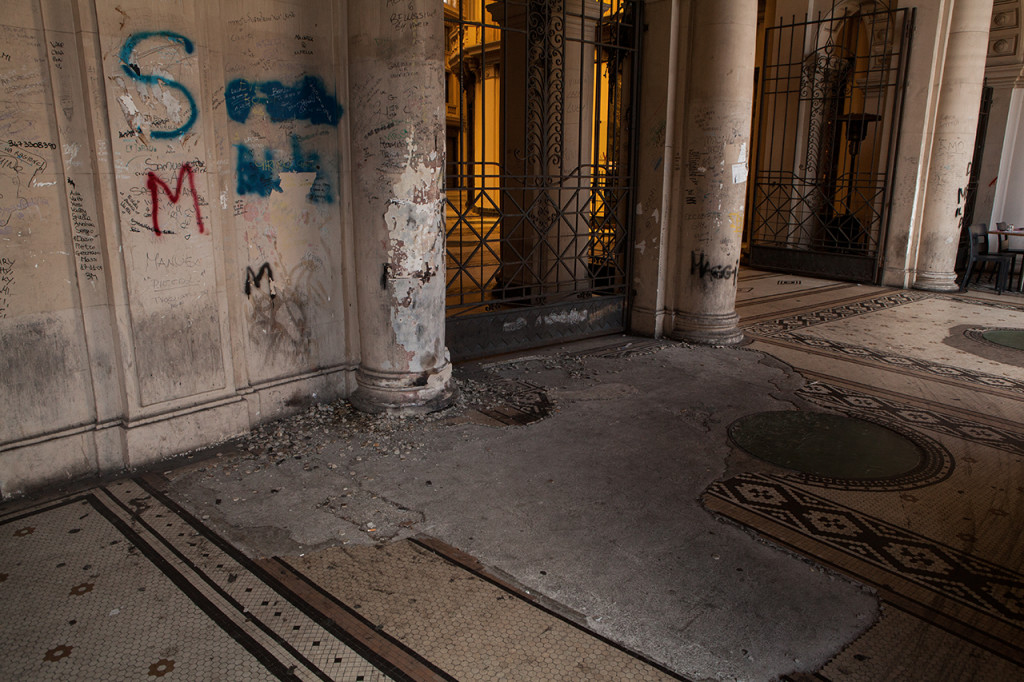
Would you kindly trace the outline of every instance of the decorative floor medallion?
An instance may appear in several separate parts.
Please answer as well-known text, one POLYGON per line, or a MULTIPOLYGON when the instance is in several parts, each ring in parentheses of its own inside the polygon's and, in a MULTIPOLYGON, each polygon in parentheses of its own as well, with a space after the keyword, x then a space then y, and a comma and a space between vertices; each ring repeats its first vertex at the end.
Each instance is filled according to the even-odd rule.
POLYGON ((777 411, 752 414, 738 420, 729 427, 728 433, 733 442, 754 456, 798 472, 790 475, 805 484, 845 489, 906 489, 932 484, 952 471, 952 459, 940 445, 916 432, 888 424, 882 425, 866 419, 826 413, 798 411, 777 411))
POLYGON ((744 474, 710 485, 702 499, 707 508, 753 528, 774 541, 782 543, 878 588, 890 600, 898 599, 920 612, 949 623, 960 635, 1019 663, 1024 662, 1024 578, 1018 573, 805 490, 777 475, 744 474))
POLYGON ((1024 350, 1024 329, 992 328, 972 328, 965 330, 964 335, 972 340, 997 346, 1004 349, 1024 350))

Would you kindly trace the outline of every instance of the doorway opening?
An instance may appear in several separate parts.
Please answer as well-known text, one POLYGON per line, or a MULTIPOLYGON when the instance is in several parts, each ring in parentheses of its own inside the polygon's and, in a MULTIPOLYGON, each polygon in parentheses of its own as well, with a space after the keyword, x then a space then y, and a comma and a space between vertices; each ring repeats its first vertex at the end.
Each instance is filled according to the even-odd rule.
POLYGON ((632 231, 633 154, 642 3, 631 0, 444 0, 446 32, 447 329, 447 344, 454 358, 465 359, 624 330, 627 303, 628 249, 632 231))
POLYGON ((914 12, 910 9, 863 11, 864 3, 840 2, 827 16, 800 22, 783 23, 767 29, 760 78, 753 195, 750 210, 750 265, 757 268, 870 283, 878 282, 890 204, 914 12))

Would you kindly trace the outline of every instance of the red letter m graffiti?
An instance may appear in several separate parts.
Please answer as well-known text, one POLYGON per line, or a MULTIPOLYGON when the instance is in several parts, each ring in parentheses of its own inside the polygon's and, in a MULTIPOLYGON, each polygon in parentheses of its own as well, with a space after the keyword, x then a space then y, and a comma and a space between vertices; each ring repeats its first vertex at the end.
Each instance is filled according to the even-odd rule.
POLYGON ((171 202, 176 204, 180 200, 183 181, 187 175, 190 189, 193 199, 197 224, 200 233, 204 233, 204 226, 200 211, 199 200, 194 183, 193 172, 189 164, 185 163, 181 167, 178 174, 176 190, 172 193, 168 185, 151 171, 148 176, 147 186, 150 191, 152 207, 151 209, 153 228, 154 233, 159 237, 162 233, 159 226, 159 218, 158 189, 162 189, 171 202))

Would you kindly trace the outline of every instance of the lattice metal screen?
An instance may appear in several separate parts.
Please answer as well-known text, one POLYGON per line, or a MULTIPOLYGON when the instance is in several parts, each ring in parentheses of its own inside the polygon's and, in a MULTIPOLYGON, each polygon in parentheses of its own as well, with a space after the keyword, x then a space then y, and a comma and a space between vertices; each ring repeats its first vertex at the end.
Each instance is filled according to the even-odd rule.
POLYGON ((889 209, 890 185, 893 174, 913 12, 907 9, 867 13, 836 8, 826 17, 811 21, 783 23, 766 31, 755 145, 757 150, 753 195, 750 209, 751 243, 751 266, 871 282, 877 278, 889 209))
MULTIPOLYGON (((638 30, 637 3, 620 0, 522 0, 518 1, 446 0, 448 102, 447 119, 447 308, 450 319, 494 315, 526 320, 514 324, 533 326, 526 310, 569 304, 616 298, 620 327, 627 280, 627 244, 631 230, 629 200, 632 184, 630 121, 634 107, 638 30)), ((459 347, 460 337, 491 333, 493 322, 449 324, 449 346, 459 347)), ((529 338, 511 345, 529 345, 529 338)))

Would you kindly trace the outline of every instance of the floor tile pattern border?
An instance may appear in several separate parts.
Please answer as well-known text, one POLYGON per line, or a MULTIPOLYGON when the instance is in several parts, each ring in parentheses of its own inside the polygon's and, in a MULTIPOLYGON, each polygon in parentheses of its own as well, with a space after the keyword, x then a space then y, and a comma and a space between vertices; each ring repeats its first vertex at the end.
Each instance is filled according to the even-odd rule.
MULTIPOLYGON (((201 567, 210 573, 212 579, 224 586, 236 586, 239 578, 232 579, 231 565, 236 567, 236 575, 244 571, 268 588, 277 599, 272 601, 252 599, 244 606, 250 616, 260 616, 263 612, 276 614, 281 607, 289 605, 311 623, 310 629, 316 632, 315 642, 334 637, 388 676, 389 680, 451 679, 427 660, 378 630, 372 639, 352 632, 351 628, 340 627, 337 622, 313 606, 286 583, 267 569, 270 562, 261 562, 250 559, 164 494, 152 483, 136 478, 135 483, 172 515, 192 529, 199 541, 194 544, 187 542, 183 543, 194 553, 199 552, 201 567), (392 649, 405 656, 397 656, 382 654, 381 649, 392 649)), ((245 586, 237 586, 231 591, 237 594, 245 586)), ((179 550, 188 551, 179 544, 179 550)))
POLYGON ((810 347, 820 352, 864 360, 885 366, 890 369, 905 372, 909 371, 938 377, 942 379, 959 381, 984 387, 1011 391, 1024 394, 1024 381, 1018 380, 954 366, 940 364, 904 355, 886 353, 869 348, 815 337, 808 337, 793 333, 773 336, 772 341, 781 340, 810 347))
POLYGON ((742 474, 711 485, 701 498, 705 506, 797 550, 877 587, 892 590, 929 610, 939 610, 975 633, 997 641, 1000 652, 1024 664, 1024 578, 1019 574, 794 486, 781 475, 742 474))
MULTIPOLYGON (((904 355, 883 352, 870 348, 817 337, 805 336, 793 331, 936 297, 933 293, 900 291, 849 304, 838 305, 758 323, 746 328, 744 333, 767 341, 811 348, 820 353, 837 355, 878 364, 894 370, 919 373, 947 380, 955 380, 987 388, 1006 390, 1024 394, 1024 381, 1017 380, 968 369, 935 363, 904 355)), ((1020 310, 1020 306, 1006 305, 965 297, 953 297, 960 302, 1016 310, 1020 310)))
POLYGON ((881 422, 896 422, 912 428, 922 429, 972 442, 1013 454, 1024 452, 1024 432, 1004 428, 957 416, 913 406, 899 401, 868 394, 845 387, 820 381, 816 381, 797 389, 797 395, 820 406, 845 413, 851 416, 872 417, 881 422))
POLYGON ((834 305, 783 317, 777 317, 745 327, 744 332, 753 336, 768 337, 781 335, 796 330, 904 305, 934 297, 934 294, 912 291, 898 291, 839 305, 834 305))

